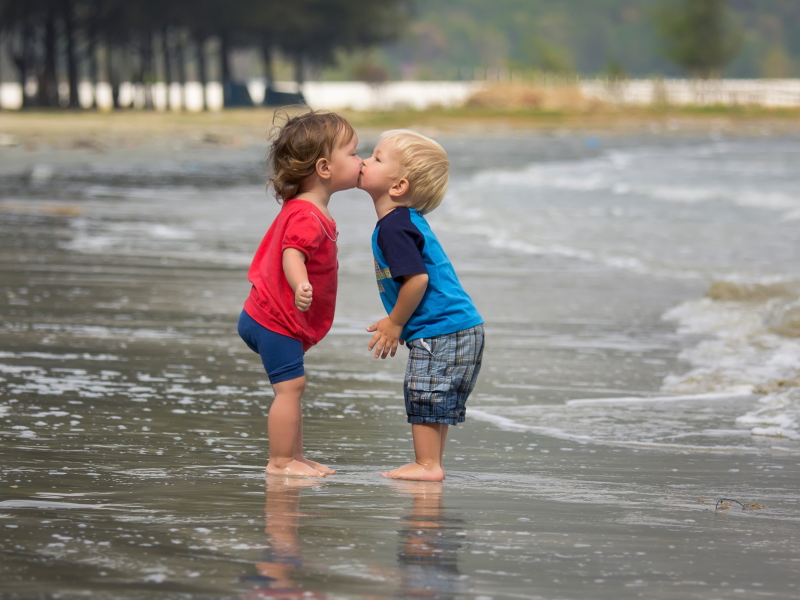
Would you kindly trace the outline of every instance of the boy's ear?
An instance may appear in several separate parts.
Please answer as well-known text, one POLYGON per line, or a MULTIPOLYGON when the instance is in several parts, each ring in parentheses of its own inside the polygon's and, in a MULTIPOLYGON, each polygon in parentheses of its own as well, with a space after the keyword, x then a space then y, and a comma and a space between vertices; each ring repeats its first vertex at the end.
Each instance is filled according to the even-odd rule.
POLYGON ((403 178, 398 180, 390 187, 389 192, 389 196, 393 198, 397 198, 401 197, 407 193, 410 189, 410 185, 407 179, 403 178))
POLYGON ((331 174, 330 169, 330 163, 328 159, 323 157, 317 160, 315 167, 316 172, 320 178, 325 179, 330 178, 331 174))

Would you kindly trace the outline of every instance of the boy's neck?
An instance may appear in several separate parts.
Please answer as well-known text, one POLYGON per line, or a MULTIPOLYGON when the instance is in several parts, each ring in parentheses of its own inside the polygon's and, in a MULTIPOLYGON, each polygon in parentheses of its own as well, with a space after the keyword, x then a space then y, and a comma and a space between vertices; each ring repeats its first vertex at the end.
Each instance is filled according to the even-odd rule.
POLYGON ((404 201, 400 201, 388 195, 386 195, 374 200, 375 209, 379 221, 395 209, 399 207, 407 207, 407 203, 404 201))

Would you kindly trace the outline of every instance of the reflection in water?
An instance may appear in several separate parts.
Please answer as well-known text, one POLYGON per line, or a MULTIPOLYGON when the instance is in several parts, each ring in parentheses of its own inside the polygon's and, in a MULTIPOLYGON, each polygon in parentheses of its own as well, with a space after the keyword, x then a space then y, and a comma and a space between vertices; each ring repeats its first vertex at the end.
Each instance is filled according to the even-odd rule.
MULTIPOLYGON (((463 520, 448 516, 443 503, 442 484, 437 482, 396 481, 391 484, 392 490, 401 496, 411 497, 410 513, 402 520, 403 526, 399 532, 398 569, 386 569, 377 564, 360 566, 374 578, 397 585, 395 597, 404 598, 451 598, 468 592, 467 576, 460 574, 457 561, 464 534, 463 520)), ((243 579, 251 588, 244 593, 243 600, 266 599, 327 598, 326 592, 310 590, 302 585, 301 573, 305 570, 299 534, 302 518, 308 516, 300 511, 301 489, 321 485, 318 481, 275 476, 266 476, 265 532, 268 546, 255 566, 256 574, 243 579)), ((358 577, 358 573, 347 574, 358 577)))
POLYGON ((325 594, 321 592, 311 592, 300 588, 292 578, 294 570, 303 567, 303 558, 298 537, 299 517, 304 516, 299 512, 300 494, 303 487, 319 485, 319 482, 269 475, 266 479, 265 529, 268 545, 260 560, 255 566, 257 574, 246 579, 255 586, 243 596, 247 600, 254 600, 262 598, 282 599, 307 598, 324 598, 325 594))
POLYGON ((449 598, 467 591, 466 577, 459 574, 457 560, 463 534, 462 519, 447 517, 442 498, 442 484, 437 482, 409 482, 393 482, 393 487, 403 493, 412 495, 411 513, 407 518, 407 526, 400 531, 400 545, 398 559, 401 572, 401 585, 399 596, 405 598, 449 598))

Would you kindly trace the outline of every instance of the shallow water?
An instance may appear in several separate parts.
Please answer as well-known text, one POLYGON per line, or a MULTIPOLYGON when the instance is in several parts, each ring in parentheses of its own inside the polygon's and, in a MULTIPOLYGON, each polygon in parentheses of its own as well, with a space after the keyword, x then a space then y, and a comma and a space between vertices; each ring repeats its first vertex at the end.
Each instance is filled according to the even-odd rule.
POLYGON ((0 583, 2 597, 215 598, 299 597, 710 598, 760 594, 790 599, 797 596, 798 516, 798 339, 792 330, 800 268, 796 255, 800 180, 800 141, 793 139, 534 137, 444 140, 454 165, 450 196, 430 218, 487 323, 488 355, 464 426, 453 432, 447 454, 448 479, 444 485, 388 482, 377 471, 410 460, 410 438, 402 407, 403 360, 375 362, 366 351, 365 326, 381 316, 368 249, 374 216, 369 199, 355 190, 335 196, 331 208, 340 226, 340 295, 335 328, 307 357, 306 442, 311 456, 337 467, 337 476, 318 481, 264 480, 265 418, 272 395, 259 362, 234 333, 250 256, 278 208, 261 189, 260 148, 224 155, 138 157, 129 161, 87 155, 84 165, 53 152, 12 158, 29 166, 2 174, 0 209, 0 420, 0 583), (721 496, 761 506, 714 511, 721 496), (726 281, 705 299, 711 280, 726 281))

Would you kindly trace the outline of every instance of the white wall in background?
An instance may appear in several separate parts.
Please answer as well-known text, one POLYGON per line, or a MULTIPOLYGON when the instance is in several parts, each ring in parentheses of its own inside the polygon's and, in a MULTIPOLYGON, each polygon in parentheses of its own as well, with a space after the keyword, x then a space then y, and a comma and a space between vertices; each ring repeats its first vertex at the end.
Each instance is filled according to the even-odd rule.
POLYGON ((4 83, 0 84, 0 108, 16 110, 21 108, 23 101, 22 88, 18 83, 14 82, 15 83, 4 83))
MULTIPOLYGON (((658 79, 613 81, 598 79, 587 79, 577 82, 584 97, 612 104, 631 105, 669 104, 676 105, 752 105, 773 108, 800 107, 800 79, 720 80, 658 79)), ((423 109, 435 106, 453 107, 461 105, 474 93, 493 84, 485 81, 452 82, 444 81, 404 81, 373 85, 362 82, 330 82, 310 81, 301 86, 306 100, 311 107, 324 109, 387 110, 402 108, 423 109)), ((162 82, 152 84, 153 102, 156 110, 166 110, 168 106, 172 110, 201 111, 203 90, 199 82, 188 82, 184 90, 177 82, 168 87, 162 82)), ((103 82, 98 83, 95 91, 88 80, 79 83, 79 100, 82 107, 89 108, 95 96, 100 110, 111 110, 113 103, 110 84, 103 82)), ((22 107, 22 89, 17 82, 0 83, 0 108, 15 110, 22 107)), ((125 82, 120 85, 119 100, 121 106, 144 107, 145 90, 142 85, 125 82)), ((223 109, 223 88, 219 82, 210 82, 205 87, 206 103, 210 111, 223 109)), ((263 78, 247 81, 247 87, 256 105, 261 104, 266 86, 263 78)), ((277 81, 274 85, 276 91, 296 93, 299 89, 295 82, 277 81)), ((62 83, 59 90, 61 96, 68 99, 68 89, 62 83)), ((35 93, 35 84, 30 91, 35 93)))
POLYGON ((97 82, 95 92, 98 109, 103 110, 113 110, 113 98, 111 85, 105 82, 97 82))
POLYGON ((723 105, 727 106, 744 105, 754 105, 773 108, 800 106, 800 79, 754 79, 694 80, 689 79, 604 81, 605 80, 583 80, 579 83, 581 92, 584 97, 614 104, 646 105, 657 104, 688 105, 723 105))
POLYGON ((461 105, 475 92, 485 87, 487 82, 411 81, 388 82, 380 85, 373 85, 362 82, 311 82, 304 83, 302 90, 308 104, 314 108, 331 109, 351 108, 357 110, 387 110, 399 108, 423 109, 435 106, 453 107, 461 105))
POLYGON ((219 82, 211 82, 206 85, 206 101, 209 111, 222 111, 224 99, 223 87, 219 82))

